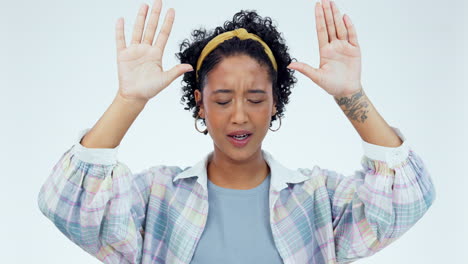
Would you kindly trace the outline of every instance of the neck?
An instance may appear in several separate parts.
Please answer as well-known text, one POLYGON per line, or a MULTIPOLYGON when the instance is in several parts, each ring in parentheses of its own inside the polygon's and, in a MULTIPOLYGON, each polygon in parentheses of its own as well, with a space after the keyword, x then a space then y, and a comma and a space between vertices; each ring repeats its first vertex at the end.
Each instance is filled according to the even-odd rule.
POLYGON ((268 165, 264 159, 260 149, 251 156, 244 160, 235 160, 228 156, 226 154, 215 148, 212 156, 208 162, 207 168, 208 178, 216 185, 224 188, 235 189, 243 189, 243 190, 255 188, 256 186, 260 185, 269 173, 269 169, 268 165))

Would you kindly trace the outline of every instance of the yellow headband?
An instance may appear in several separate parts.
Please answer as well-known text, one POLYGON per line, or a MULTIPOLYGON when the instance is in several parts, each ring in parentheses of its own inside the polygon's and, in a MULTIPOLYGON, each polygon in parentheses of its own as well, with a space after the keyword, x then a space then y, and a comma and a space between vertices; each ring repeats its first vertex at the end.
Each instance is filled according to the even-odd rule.
POLYGON ((242 28, 237 29, 220 34, 211 40, 207 44, 202 51, 200 57, 198 58, 196 70, 196 77, 198 81, 198 71, 200 68, 205 57, 211 52, 220 44, 226 40, 230 39, 234 37, 237 37, 242 40, 247 39, 252 39, 260 42, 263 46, 266 53, 270 59, 272 63, 275 70, 277 71, 277 64, 273 54, 271 50, 265 42, 258 36, 252 33, 248 33, 246 29, 242 28))

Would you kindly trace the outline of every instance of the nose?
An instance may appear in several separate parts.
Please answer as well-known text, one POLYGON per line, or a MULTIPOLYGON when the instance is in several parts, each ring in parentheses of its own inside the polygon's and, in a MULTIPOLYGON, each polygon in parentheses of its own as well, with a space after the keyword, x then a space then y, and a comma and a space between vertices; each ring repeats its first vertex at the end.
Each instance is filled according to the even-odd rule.
POLYGON ((246 123, 248 120, 248 115, 246 110, 247 110, 244 104, 244 100, 238 100, 240 99, 236 100, 235 99, 234 107, 232 115, 232 121, 233 123, 242 124, 246 123))

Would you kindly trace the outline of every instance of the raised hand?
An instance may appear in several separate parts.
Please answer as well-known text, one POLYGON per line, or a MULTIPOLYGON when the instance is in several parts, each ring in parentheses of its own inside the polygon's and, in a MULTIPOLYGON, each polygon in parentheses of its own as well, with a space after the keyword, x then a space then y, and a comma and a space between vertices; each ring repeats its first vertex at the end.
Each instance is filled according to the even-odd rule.
POLYGON ((149 8, 147 4, 143 4, 139 9, 132 35, 131 43, 127 48, 124 33, 124 21, 122 17, 118 19, 116 25, 116 42, 119 85, 118 95, 128 99, 143 101, 147 101, 156 95, 178 77, 184 73, 193 70, 191 64, 180 64, 175 66, 168 71, 163 71, 162 62, 163 52, 173 25, 175 15, 175 11, 172 7, 167 11, 163 25, 155 42, 153 43, 155 32, 158 25, 162 5, 161 0, 155 0, 152 7, 150 17, 146 29, 143 34, 146 18, 149 8))
POLYGON ((327 92, 335 97, 351 95, 361 90, 361 54, 356 32, 350 18, 347 14, 341 15, 334 1, 322 0, 322 4, 317 2, 315 6, 316 29, 319 43, 320 61, 320 65, 318 69, 314 68, 307 64, 302 62, 292 62, 287 68, 297 70, 308 77, 327 92))

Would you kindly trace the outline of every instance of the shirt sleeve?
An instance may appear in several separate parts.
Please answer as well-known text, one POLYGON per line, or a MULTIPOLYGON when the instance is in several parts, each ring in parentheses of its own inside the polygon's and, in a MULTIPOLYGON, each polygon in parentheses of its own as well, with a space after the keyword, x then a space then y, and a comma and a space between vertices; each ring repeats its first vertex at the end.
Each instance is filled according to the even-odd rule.
POLYGON ((146 210, 149 198, 152 175, 151 170, 146 170, 134 175, 125 164, 117 161, 117 154, 118 146, 114 148, 87 148, 80 144, 81 139, 91 128, 87 128, 79 132, 75 144, 63 154, 42 186, 38 195, 38 205, 42 213, 53 222, 60 231, 77 245, 104 263, 139 263, 142 255, 143 231, 146 210))
POLYGON ((326 176, 326 183, 332 207, 332 219, 337 260, 340 263, 349 263, 358 259, 372 255, 394 241, 403 234, 423 216, 435 199, 435 189, 430 175, 422 159, 412 150, 402 132, 397 128, 391 126, 403 142, 399 147, 387 147, 376 145, 363 141, 362 143, 364 154, 361 160, 362 170, 355 171, 354 175, 347 177, 334 171, 322 169, 322 174, 326 176))

